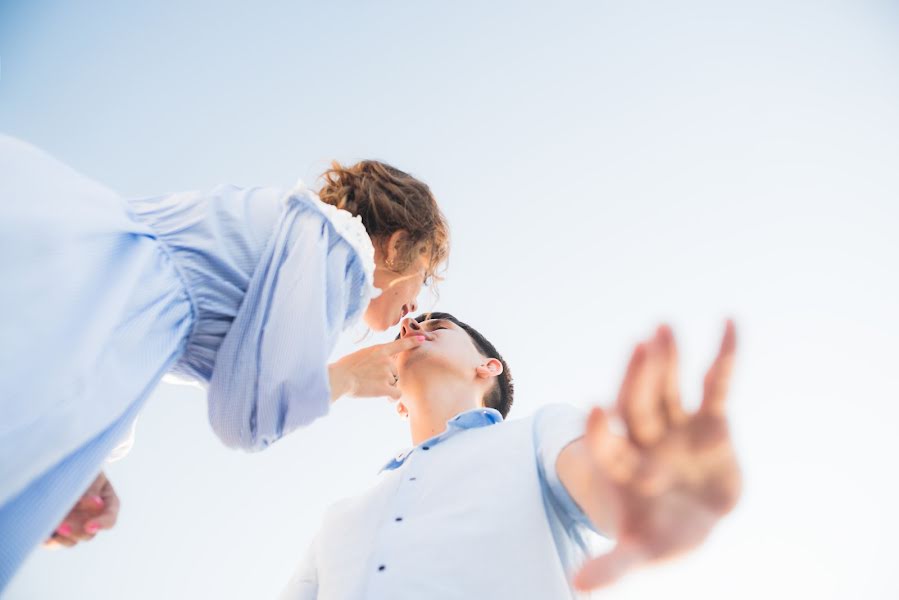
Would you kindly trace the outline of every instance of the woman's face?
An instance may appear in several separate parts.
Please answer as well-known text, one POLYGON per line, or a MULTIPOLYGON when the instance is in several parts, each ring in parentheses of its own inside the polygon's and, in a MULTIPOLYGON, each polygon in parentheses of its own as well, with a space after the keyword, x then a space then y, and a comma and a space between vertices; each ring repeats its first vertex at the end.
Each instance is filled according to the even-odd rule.
POLYGON ((414 313, 417 309, 417 299, 424 285, 427 272, 427 264, 426 257, 422 256, 401 273, 389 269, 377 251, 375 260, 374 285, 382 291, 381 295, 371 301, 364 315, 365 322, 372 330, 383 331, 398 324, 407 314, 414 313))

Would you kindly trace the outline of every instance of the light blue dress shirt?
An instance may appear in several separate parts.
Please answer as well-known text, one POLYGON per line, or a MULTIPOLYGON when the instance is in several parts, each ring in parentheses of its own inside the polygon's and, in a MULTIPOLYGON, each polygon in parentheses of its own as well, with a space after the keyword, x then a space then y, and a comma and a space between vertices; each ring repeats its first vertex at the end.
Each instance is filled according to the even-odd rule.
POLYGON ((327 412, 330 398, 326 364, 340 331, 362 315, 371 296, 371 245, 360 222, 325 205, 306 189, 219 187, 207 193, 194 192, 127 200, 22 141, 0 135, 0 275, 5 287, 0 306, 0 592, 30 550, 49 535, 100 470, 103 460, 127 432, 142 404, 164 374, 170 370, 208 385, 209 416, 213 429, 227 445, 256 451, 327 412))
POLYGON ((584 434, 584 414, 570 406, 556 405, 541 409, 533 417, 505 422, 495 409, 468 410, 451 420, 443 433, 390 460, 373 488, 359 496, 341 501, 327 511, 320 530, 283 593, 282 600, 364 600, 511 598, 519 600, 551 600, 573 597, 570 577, 599 540, 594 528, 559 480, 555 464, 561 449, 584 434))

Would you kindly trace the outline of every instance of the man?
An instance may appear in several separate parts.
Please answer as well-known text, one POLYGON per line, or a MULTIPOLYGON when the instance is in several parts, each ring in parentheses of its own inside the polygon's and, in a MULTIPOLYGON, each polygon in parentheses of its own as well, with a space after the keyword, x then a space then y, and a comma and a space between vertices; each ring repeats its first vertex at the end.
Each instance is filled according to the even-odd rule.
POLYGON ((666 558, 697 546, 737 501, 741 481, 724 417, 724 404, 735 348, 733 323, 727 324, 721 348, 706 377, 702 407, 692 416, 682 409, 678 392, 675 344, 670 329, 661 326, 654 337, 636 347, 625 375, 615 411, 622 421, 619 434, 610 430, 611 415, 595 407, 587 418, 569 406, 549 406, 527 419, 504 421, 514 399, 510 370, 492 344, 473 328, 446 313, 432 313, 403 321, 401 336, 425 338, 419 346, 396 356, 400 413, 408 416, 414 448, 389 461, 375 486, 361 496, 342 501, 330 509, 308 553, 282 595, 289 600, 486 598, 549 599, 571 597, 576 589, 589 589, 609 584, 633 567, 666 558), (587 561, 591 530, 617 540, 611 552, 587 561))

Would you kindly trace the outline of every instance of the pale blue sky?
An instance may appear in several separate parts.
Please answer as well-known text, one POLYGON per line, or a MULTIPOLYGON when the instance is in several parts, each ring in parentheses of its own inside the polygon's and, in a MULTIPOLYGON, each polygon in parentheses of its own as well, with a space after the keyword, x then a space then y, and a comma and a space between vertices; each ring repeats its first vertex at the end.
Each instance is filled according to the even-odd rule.
MULTIPOLYGON (((127 196, 211 187, 219 183, 289 185, 299 176, 311 183, 331 159, 383 158, 429 182, 450 219, 455 247, 439 300, 426 303, 455 313, 484 331, 506 355, 517 380, 515 417, 546 403, 606 401, 614 396, 629 347, 663 318, 671 321, 682 343, 684 388, 695 396, 725 315, 737 317, 742 348, 731 408, 748 479, 744 502, 700 553, 656 572, 640 574, 598 598, 683 597, 689 588, 696 598, 893 598, 899 596, 891 542, 899 533, 892 459, 899 454, 899 350, 899 241, 899 9, 889 2, 609 2, 501 3, 339 2, 259 6, 233 2, 0 2, 0 130, 27 139, 127 196)), ((386 401, 341 400, 333 415, 257 456, 226 451, 208 429, 200 391, 164 385, 146 405, 133 454, 107 470, 124 503, 118 528, 73 551, 35 552, 7 592, 8 598, 269 598, 283 585, 328 503, 366 484, 385 460, 409 440, 386 401)), ((350 332, 338 351, 350 350, 361 334, 350 332)))

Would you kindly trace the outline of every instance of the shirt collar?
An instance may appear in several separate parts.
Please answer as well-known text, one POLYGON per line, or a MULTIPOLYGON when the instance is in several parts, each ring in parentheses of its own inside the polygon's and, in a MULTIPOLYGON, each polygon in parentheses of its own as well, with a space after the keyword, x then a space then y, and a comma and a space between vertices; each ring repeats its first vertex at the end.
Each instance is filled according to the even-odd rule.
POLYGON ((448 421, 446 428, 442 433, 427 440, 415 447, 402 452, 388 462, 380 471, 393 470, 400 467, 413 452, 425 446, 429 448, 434 446, 464 430, 490 426, 502 422, 503 418, 500 412, 492 408, 479 408, 462 412, 448 421))

